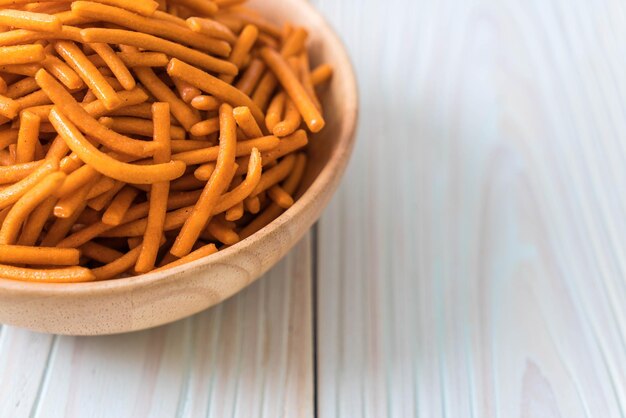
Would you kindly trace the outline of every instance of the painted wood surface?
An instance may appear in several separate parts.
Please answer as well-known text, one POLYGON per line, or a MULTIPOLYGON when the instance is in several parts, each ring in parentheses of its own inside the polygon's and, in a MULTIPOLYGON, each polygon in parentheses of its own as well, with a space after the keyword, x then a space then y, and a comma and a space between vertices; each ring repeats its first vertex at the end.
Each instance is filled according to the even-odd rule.
POLYGON ((171 416, 310 417, 316 408, 318 417, 625 417, 626 409, 626 200, 623 193, 626 179, 626 4, 617 0, 436 0, 312 0, 337 28, 351 51, 360 80, 362 111, 357 149, 344 184, 320 223, 316 239, 307 238, 280 266, 239 296, 207 312, 169 326, 135 334, 96 338, 53 337, 5 327, 0 338, 0 416, 171 416), (315 307, 315 340, 311 331, 311 305, 315 307))
POLYGON ((626 200, 623 193, 626 177, 626 4, 620 1, 546 0, 345 1, 314 0, 344 37, 360 77, 362 113, 356 153, 341 192, 321 221, 318 242, 318 407, 319 417, 623 417, 626 413, 626 200))
POLYGON ((308 235, 288 257, 263 278, 241 293, 222 304, 205 312, 173 324, 142 332, 102 337, 62 337, 35 333, 11 327, 2 327, 0 338, 0 417, 130 417, 275 417, 282 416, 313 417, 314 388, 311 280, 311 239, 308 235))

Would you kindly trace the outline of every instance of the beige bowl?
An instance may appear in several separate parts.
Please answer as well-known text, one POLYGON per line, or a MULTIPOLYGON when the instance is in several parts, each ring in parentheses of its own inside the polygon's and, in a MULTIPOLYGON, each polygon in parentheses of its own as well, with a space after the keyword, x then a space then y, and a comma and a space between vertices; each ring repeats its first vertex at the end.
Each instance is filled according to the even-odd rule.
POLYGON ((92 335, 118 333, 144 329, 175 321, 203 310, 224 300, 243 289, 269 269, 291 249, 318 218, 337 187, 346 167, 353 147, 358 103, 355 77, 348 57, 341 42, 317 11, 304 0, 254 0, 250 4, 267 16, 283 16, 275 20, 291 21, 309 28, 309 43, 312 53, 312 64, 324 62, 331 63, 335 70, 331 84, 323 97, 327 125, 323 132, 311 138, 310 162, 304 183, 302 195, 292 207, 270 225, 247 239, 214 255, 171 270, 111 281, 80 284, 35 284, 0 279, 0 322, 50 333, 77 335, 92 335))

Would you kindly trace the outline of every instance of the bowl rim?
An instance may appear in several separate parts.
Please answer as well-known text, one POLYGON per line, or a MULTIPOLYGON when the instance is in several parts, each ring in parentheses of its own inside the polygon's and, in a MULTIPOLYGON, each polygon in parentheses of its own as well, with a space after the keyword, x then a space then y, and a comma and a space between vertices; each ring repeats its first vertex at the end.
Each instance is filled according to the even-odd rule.
POLYGON ((187 270, 194 271, 207 265, 225 263, 240 251, 252 248, 267 236, 280 231, 285 225, 304 212, 307 206, 312 203, 337 176, 342 177, 349 162, 355 142, 359 109, 359 96, 357 79, 353 64, 348 54, 345 44, 325 17, 307 1, 300 1, 297 7, 306 8, 314 24, 319 25, 326 33, 326 37, 337 46, 335 58, 338 64, 345 69, 347 76, 343 88, 347 93, 345 107, 347 113, 343 116, 350 121, 341 137, 342 142, 337 144, 323 168, 302 195, 292 206, 269 224, 252 235, 231 246, 216 253, 170 269, 118 279, 80 283, 41 283, 12 280, 0 277, 0 292, 7 294, 20 294, 20 296, 47 297, 63 294, 75 296, 82 295, 92 297, 96 294, 110 294, 120 292, 128 292, 141 287, 153 285, 158 282, 170 278, 177 280, 184 280, 187 270))

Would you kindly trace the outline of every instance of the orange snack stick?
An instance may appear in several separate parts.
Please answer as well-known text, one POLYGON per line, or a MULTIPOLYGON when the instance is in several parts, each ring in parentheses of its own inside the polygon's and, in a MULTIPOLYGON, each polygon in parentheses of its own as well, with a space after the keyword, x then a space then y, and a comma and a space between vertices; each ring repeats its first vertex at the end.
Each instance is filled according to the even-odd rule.
POLYGON ((142 83, 159 101, 168 103, 170 107, 170 111, 186 130, 190 130, 193 125, 200 121, 200 117, 196 110, 191 108, 184 102, 166 85, 161 81, 151 69, 146 67, 138 67, 133 70, 142 83))
POLYGON ((242 218, 244 214, 245 211, 243 201, 228 209, 225 213, 225 219, 228 221, 236 221, 242 218))
POLYGON ((141 246, 138 246, 128 252, 121 257, 103 266, 91 270, 96 280, 106 280, 111 279, 131 269, 135 264, 141 250, 141 246))
POLYGON ((193 31, 211 37, 227 41, 231 43, 235 43, 237 39, 236 35, 226 26, 214 20, 205 18, 191 17, 186 20, 187 26, 193 31))
MULTIPOLYGON (((258 30, 256 26, 251 25, 247 25, 240 34, 229 57, 229 61, 239 68, 242 67, 252 48, 258 37, 258 30)), ((221 74, 219 78, 224 81, 230 84, 234 80, 234 76, 221 74)))
POLYGON ((219 125, 219 117, 214 117, 216 118, 212 118, 205 120, 201 121, 193 125, 190 130, 190 133, 195 136, 199 136, 208 135, 212 133, 218 132, 220 128, 219 125))
POLYGON ((217 247, 213 244, 210 244, 203 246, 198 249, 179 259, 166 264, 153 271, 160 271, 172 268, 195 261, 213 254, 217 252, 217 247))
MULTIPOLYGON (((47 55, 45 60, 42 63, 43 68, 53 75, 69 89, 78 89, 84 86, 83 81, 73 69, 57 57, 52 55, 47 55)), ((36 86, 36 81, 34 80, 36 86)))
POLYGON ((126 186, 115 196, 107 209, 102 216, 102 222, 105 224, 115 226, 119 225, 122 221, 126 213, 139 193, 138 189, 132 187, 126 186))
POLYGON ((306 41, 308 34, 306 30, 302 27, 298 27, 291 31, 285 40, 281 48, 280 52, 283 57, 287 58, 297 54, 304 49, 306 41))
POLYGON ((106 264, 110 263, 122 257, 124 254, 118 251, 104 245, 99 244, 95 242, 91 241, 86 243, 82 245, 79 249, 82 255, 96 261, 101 263, 106 264))
POLYGON ((123 61, 108 44, 102 43, 93 43, 89 45, 103 60, 115 76, 125 90, 132 90, 136 85, 135 80, 123 61))
POLYGON ((7 166, 0 166, 0 184, 14 183, 19 181, 23 179, 34 171, 38 167, 44 162, 42 161, 33 161, 33 162, 21 164, 15 164, 7 166))
MULTIPOLYGON (((129 117, 101 117, 98 122, 117 132, 137 135, 146 136, 151 136, 153 131, 153 123, 151 120, 129 117)), ((176 126, 170 126, 170 134, 173 139, 180 140, 184 140, 186 132, 182 127, 176 126)))
POLYGON ((23 179, 1 190, 0 191, 0 209, 3 209, 18 201, 22 196, 36 185, 44 178, 54 171, 58 170, 58 160, 54 160, 50 159, 45 162, 35 169, 33 172, 23 179))
POLYGON ((275 75, 285 90, 300 112, 309 129, 313 132, 318 132, 324 127, 325 122, 321 114, 292 70, 289 65, 280 54, 268 48, 261 49, 261 55, 267 65, 275 75))
POLYGON ((282 137, 287 136, 292 134, 298 129, 302 122, 302 118, 297 108, 294 103, 291 99, 287 98, 285 102, 284 118, 279 122, 275 124, 272 130, 273 134, 278 137, 282 137))
POLYGON ((0 47, 0 65, 12 65, 29 64, 43 61, 45 58, 44 46, 37 44, 32 44, 30 45, 26 45, 6 46, 0 47))
POLYGON ((206 148, 211 147, 211 142, 204 140, 194 140, 189 139, 185 140, 171 140, 171 151, 174 153, 178 153, 206 148))
POLYGON ((134 140, 125 136, 118 134, 102 125, 89 114, 51 75, 44 70, 40 70, 36 76, 36 80, 46 94, 72 122, 103 144, 111 149, 128 155, 141 156, 147 156, 152 154, 154 150, 154 144, 147 143, 143 141, 134 140))
POLYGON ((88 165, 84 165, 69 174, 66 179, 62 186, 57 193, 58 196, 63 197, 68 195, 74 192, 99 177, 99 173, 92 167, 88 165))
POLYGON ((168 163, 147 165, 135 165, 122 162, 100 151, 87 141, 74 124, 55 107, 50 113, 50 119, 56 130, 65 140, 70 148, 86 163, 93 166, 99 172, 114 179, 128 183, 149 184, 172 180, 183 175, 186 165, 181 161, 172 161, 168 163))
POLYGON ((67 235, 75 224, 77 220, 87 205, 83 202, 74 212, 69 218, 56 218, 53 224, 51 225, 41 243, 41 246, 50 247, 57 246, 67 235))
POLYGON ((142 103, 125 106, 110 112, 106 112, 111 116, 122 116, 147 119, 152 119, 151 112, 151 103, 142 102, 142 103))
POLYGON ((220 105, 220 101, 211 96, 201 95, 193 98, 190 103, 195 108, 199 110, 203 110, 207 111, 214 110, 218 110, 220 105))
POLYGON ((252 196, 256 196, 268 189, 272 186, 280 182, 286 178, 292 170, 295 164, 295 155, 289 154, 282 159, 278 164, 267 171, 263 174, 259 183, 252 193, 252 196))
POLYGON ((16 99, 40 89, 33 77, 26 77, 8 86, 6 92, 4 93, 7 98, 16 99))
MULTIPOLYGON (((148 218, 140 253, 135 268, 138 273, 143 273, 154 269, 160 242, 162 238, 167 208, 167 203, 170 186, 169 182, 154 183, 151 188, 148 218)), ((162 163, 171 159, 170 136, 170 111, 168 103, 155 103, 152 108, 154 117, 154 141, 162 145, 155 154, 154 159, 155 163, 162 163)))
MULTIPOLYGON (((172 159, 185 162, 187 165, 191 165, 203 163, 211 161, 215 161, 219 159, 220 145, 212 147, 196 150, 178 153, 173 155, 172 159)), ((237 143, 234 150, 236 156, 249 155, 255 147, 261 151, 268 151, 274 149, 280 144, 280 140, 274 136, 267 136, 237 143)))
POLYGON ((136 87, 129 91, 122 91, 118 92, 118 95, 122 101, 123 105, 118 108, 111 111, 107 109, 101 101, 97 99, 88 103, 82 104, 81 105, 89 115, 93 117, 93 118, 100 117, 107 114, 115 114, 129 107, 141 104, 148 100, 148 96, 144 90, 140 87, 136 87))
POLYGON ((97 3, 100 3, 118 7, 146 16, 153 16, 158 7, 158 2, 151 0, 135 0, 131 1, 125 0, 96 0, 97 3))
POLYGON ((235 158, 236 144, 236 124, 233 115, 233 108, 228 104, 221 104, 220 109, 220 150, 217 161, 216 168, 204 189, 194 208, 193 212, 180 231, 170 251, 175 256, 182 257, 188 254, 197 240, 204 227, 208 222, 212 214, 213 209, 223 191, 228 187, 227 178, 232 178, 232 170, 235 158))
POLYGON ((93 198, 86 203, 92 210, 100 211, 106 207, 114 198, 125 185, 125 183, 121 182, 115 182, 115 185, 110 190, 103 193, 98 196, 93 198))
POLYGON ((57 53, 64 59, 89 87, 94 93, 104 104, 107 109, 114 109, 123 103, 113 88, 77 45, 70 41, 57 41, 54 45, 57 53))
POLYGON ((32 162, 34 159, 36 143, 39 141, 39 131, 41 119, 32 113, 28 112, 22 112, 20 119, 20 125, 17 142, 16 155, 16 163, 25 163, 32 162))
POLYGON ((173 58, 167 66, 167 71, 170 76, 182 79, 195 86, 205 92, 234 106, 248 106, 259 124, 263 119, 263 113, 249 97, 231 85, 201 70, 178 59, 173 58))
POLYGON ((217 5, 214 1, 210 0, 178 0, 177 3, 203 15, 211 16, 217 13, 218 9, 217 5))
POLYGON ((46 223, 53 211, 57 198, 54 196, 50 196, 37 206, 29 215, 27 221, 22 226, 22 230, 18 242, 19 245, 28 246, 34 246, 37 242, 38 239, 41 234, 46 223))
POLYGON ((75 192, 69 195, 62 197, 56 204, 53 211, 54 215, 58 218, 70 218, 78 210, 84 209, 84 204, 91 189, 97 181, 101 178, 101 174, 97 173, 97 177, 85 185, 80 188, 75 192))
POLYGON ((283 188, 276 184, 268 189, 268 195, 272 201, 282 208, 287 209, 291 207, 294 203, 293 199, 283 188))
MULTIPOLYGON (((10 128, 0 131, 0 149, 3 149, 7 147, 12 144, 16 144, 18 135, 18 130, 10 128)), ((2 182, 2 179, 0 175, 0 182, 2 182)))
POLYGON ((103 42, 128 45, 144 49, 163 53, 198 66, 206 70, 224 74, 237 75, 237 67, 227 61, 210 56, 204 53, 164 39, 148 34, 118 29, 89 28, 80 31, 80 35, 84 42, 103 42))
POLYGON ((248 107, 243 106, 234 108, 233 113, 236 121, 238 125, 244 133, 248 138, 258 138, 264 136, 259 126, 254 119, 248 107))
POLYGON ((310 68, 308 53, 305 51, 299 55, 299 58, 297 64, 300 74, 301 81, 304 88, 308 95, 315 105, 318 110, 322 109, 321 103, 318 98, 315 89, 310 68))
POLYGON ((265 124, 268 130, 272 132, 277 124, 282 120, 282 116, 284 112, 285 104, 287 99, 284 92, 280 92, 271 101, 266 113, 265 124))
POLYGON ((190 103, 196 97, 201 95, 201 91, 195 87, 191 85, 185 81, 177 78, 171 78, 182 100, 186 103, 190 103))
POLYGON ((254 58, 247 67, 245 71, 236 84, 235 87, 240 90, 245 94, 249 96, 252 94, 255 88, 258 84, 263 74, 265 67, 262 61, 257 58, 254 58))
POLYGON ((168 56, 166 54, 159 52, 119 52, 117 54, 124 63, 129 67, 137 67, 141 66, 148 67, 164 67, 168 64, 169 60, 168 56))
POLYGON ((0 244, 0 263, 17 264, 44 265, 73 266, 79 264, 79 260, 80 252, 75 249, 47 248, 16 245, 8 245, 0 244))
POLYGON ((56 16, 48 14, 9 9, 2 9, 0 12, 0 25, 10 26, 11 27, 46 32, 57 32, 61 31, 62 27, 61 21, 56 16))
POLYGON ((93 281, 96 278, 90 270, 82 267, 73 267, 57 269, 35 269, 16 267, 5 265, 0 265, 0 277, 11 280, 32 282, 45 283, 76 283, 93 281))
POLYGON ((246 210, 252 214, 256 214, 260 212, 261 206, 259 197, 255 196, 249 196, 251 197, 247 197, 244 201, 244 206, 246 210))
POLYGON ((248 166, 248 171, 245 180, 239 185, 232 190, 222 195, 215 207, 213 214, 222 213, 244 201, 252 192, 257 186, 261 178, 262 174, 261 155, 257 149, 253 149, 251 155, 248 166))
POLYGON ((156 36, 179 43, 214 54, 222 56, 228 56, 231 51, 231 47, 227 42, 215 39, 211 39, 194 32, 185 26, 181 26, 174 23, 168 22, 153 18, 141 16, 117 7, 113 7, 89 1, 74 1, 72 4, 72 11, 80 16, 96 19, 131 29, 135 31, 156 36))
MULTIPOLYGON (((273 202, 272 204, 253 220, 239 232, 241 239, 244 239, 250 236, 270 223, 280 215, 285 210, 273 202)), ((294 168, 282 186, 287 193, 291 195, 295 194, 304 174, 304 172, 306 165, 306 157, 302 154, 297 154, 294 168)))
POLYGON ((105 176, 102 176, 90 189, 86 197, 88 201, 105 193, 114 188, 118 182, 115 180, 105 176))
POLYGON ((13 244, 17 241, 21 226, 31 212, 41 203, 53 194, 56 189, 61 185, 66 176, 64 173, 57 172, 48 175, 37 184, 25 193, 12 207, 5 219, 0 230, 0 244, 13 244))
POLYGON ((233 230, 235 229, 231 227, 225 222, 219 220, 219 219, 215 219, 207 225, 206 230, 209 234, 220 242, 227 245, 233 245, 240 241, 240 236, 233 230))
POLYGON ((0 115, 10 119, 14 119, 17 115, 21 107, 18 102, 8 97, 0 95, 0 115))
POLYGON ((311 81, 314 86, 325 83, 332 77, 333 71, 332 66, 326 64, 322 64, 317 67, 311 72, 311 81))

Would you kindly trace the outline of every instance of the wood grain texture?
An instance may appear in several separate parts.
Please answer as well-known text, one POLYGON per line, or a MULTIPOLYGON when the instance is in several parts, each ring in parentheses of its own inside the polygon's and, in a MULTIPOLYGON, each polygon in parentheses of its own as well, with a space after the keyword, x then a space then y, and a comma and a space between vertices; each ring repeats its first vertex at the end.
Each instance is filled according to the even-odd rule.
POLYGON ((4 326, 0 338, 0 416, 5 417, 221 417, 275 417, 282 416, 313 417, 313 374, 311 282, 311 238, 307 235, 288 257, 257 283, 231 299, 206 312, 173 324, 137 333, 98 337, 57 337, 4 326))
POLYGON ((623 191, 626 179, 626 7, 621 1, 543 0, 347 1, 313 0, 346 40, 360 79, 362 108, 356 152, 342 189, 321 220, 318 248, 318 409, 320 417, 625 417, 626 411, 626 202, 623 191))

